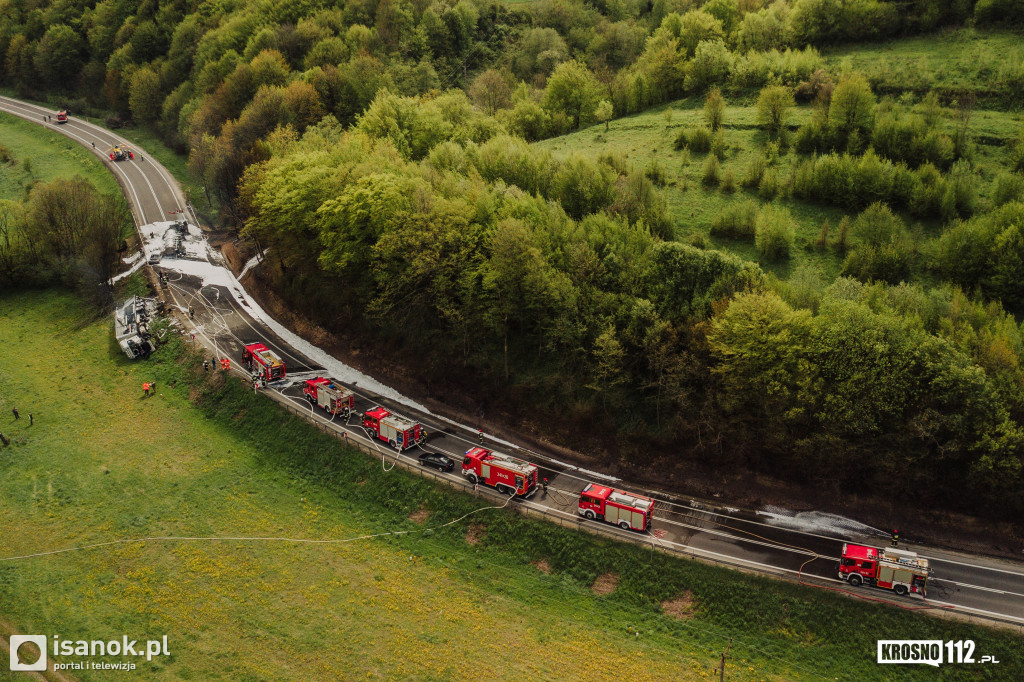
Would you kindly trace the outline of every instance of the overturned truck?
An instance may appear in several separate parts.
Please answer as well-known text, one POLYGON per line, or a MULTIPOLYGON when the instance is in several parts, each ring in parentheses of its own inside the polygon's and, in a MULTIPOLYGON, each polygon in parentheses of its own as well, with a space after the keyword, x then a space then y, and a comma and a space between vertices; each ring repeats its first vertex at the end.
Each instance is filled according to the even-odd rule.
POLYGON ((116 308, 114 313, 115 323, 115 336, 120 347, 131 360, 147 356, 156 349, 156 341, 149 330, 149 326, 154 316, 159 312, 160 303, 157 299, 134 296, 116 308))

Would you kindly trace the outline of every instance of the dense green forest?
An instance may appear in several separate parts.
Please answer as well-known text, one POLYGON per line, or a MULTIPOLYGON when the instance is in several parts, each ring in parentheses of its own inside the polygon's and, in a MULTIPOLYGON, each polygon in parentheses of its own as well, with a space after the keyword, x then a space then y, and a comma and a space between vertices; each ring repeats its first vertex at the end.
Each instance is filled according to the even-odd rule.
POLYGON ((473 391, 485 405, 535 416, 557 411, 556 437, 578 448, 615 437, 614 454, 624 463, 644 467, 656 460, 773 472, 792 481, 905 495, 905 499, 1010 517, 1024 512, 1024 337, 1014 315, 1024 303, 1024 129, 1013 115, 1024 102, 1024 50, 1019 46, 1024 0, 643 0, 547 0, 525 3, 375 0, 278 2, 35 2, 0 0, 0 41, 4 84, 14 92, 106 117, 109 126, 133 119, 189 155, 191 169, 222 202, 225 221, 272 254, 270 276, 288 301, 329 328, 375 338, 428 382, 473 391), (679 98, 699 102, 700 122, 678 127, 670 153, 650 159, 634 149, 555 152, 534 142, 589 128, 598 137, 620 118, 664 106, 667 126, 679 98), (856 50, 915 36, 944 36, 952 33, 982 45, 1011 33, 1008 49, 973 52, 968 78, 916 67, 913 79, 874 60, 858 64, 856 50), (712 219, 709 236, 738 246, 720 251, 689 235, 694 214, 672 203, 683 188, 664 164, 696 170, 701 194, 733 197, 712 219), (807 205, 840 212, 843 219, 811 225, 813 240, 794 213, 807 205), (813 251, 837 263, 833 274, 803 264, 780 275, 779 266, 813 251), (976 132, 988 114, 1001 116, 998 136, 976 132), (755 131, 744 139, 745 166, 735 163, 739 128, 755 131), (728 120, 736 105, 751 110, 751 124, 728 120))

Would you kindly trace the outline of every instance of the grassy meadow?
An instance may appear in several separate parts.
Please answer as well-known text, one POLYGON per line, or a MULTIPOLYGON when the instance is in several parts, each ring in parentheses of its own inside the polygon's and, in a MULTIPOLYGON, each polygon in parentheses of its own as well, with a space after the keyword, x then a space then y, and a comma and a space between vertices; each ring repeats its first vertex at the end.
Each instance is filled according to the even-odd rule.
MULTIPOLYGON (((1006 662, 1000 673, 1023 665, 1010 654, 1021 641, 1009 635, 656 554, 501 512, 485 511, 438 531, 331 544, 241 541, 198 541, 133 543, 0 563, 0 617, 22 632, 46 632, 72 638, 169 637, 171 656, 139 665, 148 679, 466 679, 566 679, 595 673, 631 679, 712 679, 719 652, 732 638, 729 680, 842 678, 855 668, 859 679, 883 679, 873 662, 875 639, 885 633, 948 639, 971 638, 1006 662)), ((0 345, 19 350, 0 357, 0 427, 13 444, 0 450, 0 527, 16 530, 0 536, 0 557, 147 536, 244 536, 331 539, 434 527, 482 507, 481 500, 451 492, 351 451, 242 387, 204 374, 176 340, 147 362, 131 363, 116 350, 106 318, 89 318, 73 298, 53 292, 0 297, 0 345), (157 380, 157 396, 144 398, 140 384, 157 380), (9 410, 16 405, 24 418, 15 422, 9 410)), ((907 677, 924 679, 932 672, 912 670, 907 677)))
POLYGON ((969 91, 986 109, 1024 104, 1024 45, 1018 32, 979 30, 972 28, 957 28, 929 35, 897 39, 868 44, 859 44, 822 49, 830 69, 852 69, 864 73, 878 94, 913 92, 923 95, 932 88, 951 97, 969 91))
POLYGON ((58 178, 71 178, 77 175, 83 176, 103 193, 121 194, 117 182, 98 157, 75 141, 37 124, 0 111, 0 145, 7 149, 11 158, 5 162, 0 162, 0 199, 19 201, 25 198, 29 189, 35 184, 48 182, 58 178))
MULTIPOLYGON (((766 203, 756 188, 745 188, 741 183, 752 161, 763 154, 769 139, 758 123, 754 96, 725 93, 727 105, 723 125, 727 150, 720 164, 722 176, 732 171, 737 185, 734 191, 703 185, 704 164, 711 154, 674 149, 677 134, 688 127, 704 125, 703 97, 690 97, 640 113, 611 121, 606 132, 603 123, 534 144, 559 156, 581 154, 595 158, 609 154, 618 155, 637 168, 647 170, 649 177, 659 177, 676 239, 730 252, 761 264, 762 268, 785 280, 803 263, 813 264, 828 282, 839 274, 844 255, 834 249, 815 246, 826 220, 830 226, 829 241, 835 240, 835 229, 844 216, 857 217, 855 212, 781 195, 773 201, 789 209, 798 225, 790 259, 774 263, 759 259, 753 242, 710 235, 712 220, 727 207, 748 200, 766 203)), ((983 203, 987 201, 994 176, 1007 165, 1010 144, 1024 127, 1021 114, 994 110, 976 110, 971 119, 975 160, 979 169, 978 195, 983 203)), ((903 215, 920 249, 943 230, 937 220, 922 220, 903 215)), ((779 180, 784 182, 795 165, 805 157, 790 149, 782 150, 772 166, 779 180)), ((788 120, 791 132, 812 118, 811 105, 792 107, 788 120)), ((947 133, 954 127, 953 110, 944 109, 947 133)))

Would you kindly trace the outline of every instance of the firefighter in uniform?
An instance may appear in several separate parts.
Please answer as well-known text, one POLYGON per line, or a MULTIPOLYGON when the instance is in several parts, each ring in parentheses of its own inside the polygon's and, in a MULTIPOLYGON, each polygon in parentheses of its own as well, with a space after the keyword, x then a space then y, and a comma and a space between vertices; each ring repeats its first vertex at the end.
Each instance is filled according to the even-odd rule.
POLYGON ((898 547, 899 543, 899 533, 898 529, 894 529, 892 533, 891 544, 893 548, 898 547))

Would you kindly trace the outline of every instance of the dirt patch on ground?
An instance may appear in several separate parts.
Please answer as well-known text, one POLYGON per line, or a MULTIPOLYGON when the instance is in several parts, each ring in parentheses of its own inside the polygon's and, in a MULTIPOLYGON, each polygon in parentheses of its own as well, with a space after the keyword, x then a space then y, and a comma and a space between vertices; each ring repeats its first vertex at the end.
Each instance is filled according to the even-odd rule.
POLYGON ((550 573, 550 565, 546 559, 543 558, 539 560, 532 563, 538 570, 546 574, 550 573))
POLYGON ((599 576, 592 585, 593 592, 598 595, 606 595, 615 591, 620 577, 614 573, 606 573, 599 576))
POLYGON ((421 507, 408 516, 409 519, 418 524, 422 524, 426 521, 430 514, 428 510, 421 506, 421 507))
POLYGON ((194 405, 198 405, 200 402, 199 397, 200 399, 201 392, 198 386, 192 385, 189 390, 189 395, 188 400, 194 405))
POLYGON ((486 527, 482 524, 472 524, 467 531, 465 538, 467 543, 471 545, 476 545, 486 538, 486 527))
POLYGON ((694 616, 696 606, 691 590, 686 590, 680 595, 673 599, 662 601, 661 606, 664 613, 674 618, 681 620, 688 620, 694 616))

